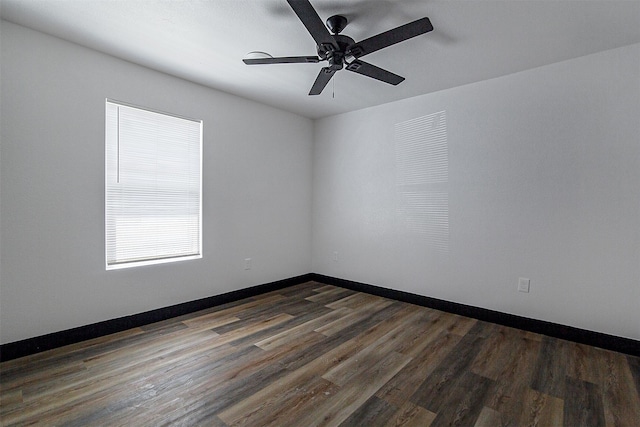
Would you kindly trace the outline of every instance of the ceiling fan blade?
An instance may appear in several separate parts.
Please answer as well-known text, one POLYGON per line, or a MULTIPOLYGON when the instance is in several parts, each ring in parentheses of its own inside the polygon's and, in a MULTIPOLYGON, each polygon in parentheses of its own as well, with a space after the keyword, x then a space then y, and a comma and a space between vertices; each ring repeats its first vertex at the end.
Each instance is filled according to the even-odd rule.
POLYGON ((405 78, 366 62, 358 60, 355 60, 346 67, 347 70, 379 80, 393 85, 397 85, 406 79, 405 78))
POLYGON ((334 75, 336 70, 332 69, 328 67, 323 67, 320 71, 308 95, 319 95, 323 90, 334 75))
POLYGON ((420 19, 384 32, 361 41, 350 47, 350 54, 357 58, 417 36, 434 30, 429 18, 425 17, 420 19))
POLYGON ((248 65, 276 64, 291 63, 318 63, 320 60, 320 58, 312 56, 296 56, 294 57, 281 57, 263 58, 247 59, 243 59, 243 62, 248 65))
POLYGON ((308 0, 287 0, 290 6, 302 22, 317 44, 325 49, 323 50, 339 50, 339 46, 324 24, 315 10, 308 0))

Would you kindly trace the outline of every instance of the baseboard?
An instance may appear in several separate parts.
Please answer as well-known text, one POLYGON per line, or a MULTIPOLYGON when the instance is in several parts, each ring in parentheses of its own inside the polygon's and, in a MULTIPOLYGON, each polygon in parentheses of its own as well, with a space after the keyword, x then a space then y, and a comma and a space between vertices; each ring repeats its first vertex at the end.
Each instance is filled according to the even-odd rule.
POLYGON ((205 309, 284 288, 312 280, 311 273, 238 290, 227 293, 149 311, 79 327, 19 341, 0 345, 0 362, 6 361, 30 355, 60 347, 142 326, 205 309))
POLYGON ((0 345, 0 362, 6 361, 60 347, 142 326, 242 299, 251 297, 310 281, 315 281, 427 307, 473 318, 601 348, 640 357, 640 341, 524 317, 420 295, 323 275, 314 273, 299 276, 238 290, 223 294, 119 318, 96 323, 15 342, 0 345))
POLYGON ((519 316, 482 308, 447 301, 415 294, 323 275, 313 273, 310 278, 315 281, 384 297, 427 307, 489 322, 533 332, 549 336, 640 357, 640 341, 549 322, 519 316))

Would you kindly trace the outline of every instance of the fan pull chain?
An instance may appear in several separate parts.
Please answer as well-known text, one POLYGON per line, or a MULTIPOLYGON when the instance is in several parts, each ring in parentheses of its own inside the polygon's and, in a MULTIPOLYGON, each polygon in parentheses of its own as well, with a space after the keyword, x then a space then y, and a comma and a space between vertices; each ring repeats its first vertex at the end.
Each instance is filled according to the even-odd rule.
POLYGON ((332 83, 332 98, 335 99, 335 81, 337 76, 334 76, 332 83))

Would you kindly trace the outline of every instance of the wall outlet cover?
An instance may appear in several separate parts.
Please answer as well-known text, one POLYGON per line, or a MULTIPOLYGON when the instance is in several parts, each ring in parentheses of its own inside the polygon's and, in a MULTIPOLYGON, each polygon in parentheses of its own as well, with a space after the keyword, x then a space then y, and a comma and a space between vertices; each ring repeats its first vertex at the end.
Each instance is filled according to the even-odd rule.
POLYGON ((530 289, 530 279, 526 278, 519 278, 518 285, 518 291, 528 293, 530 289))

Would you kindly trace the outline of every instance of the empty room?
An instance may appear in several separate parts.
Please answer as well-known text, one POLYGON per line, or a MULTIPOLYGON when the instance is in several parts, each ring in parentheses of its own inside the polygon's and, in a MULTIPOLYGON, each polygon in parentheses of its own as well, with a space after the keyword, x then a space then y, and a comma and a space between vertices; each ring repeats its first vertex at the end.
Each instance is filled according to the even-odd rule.
POLYGON ((0 426, 89 426, 640 426, 640 0, 0 0, 0 426))

